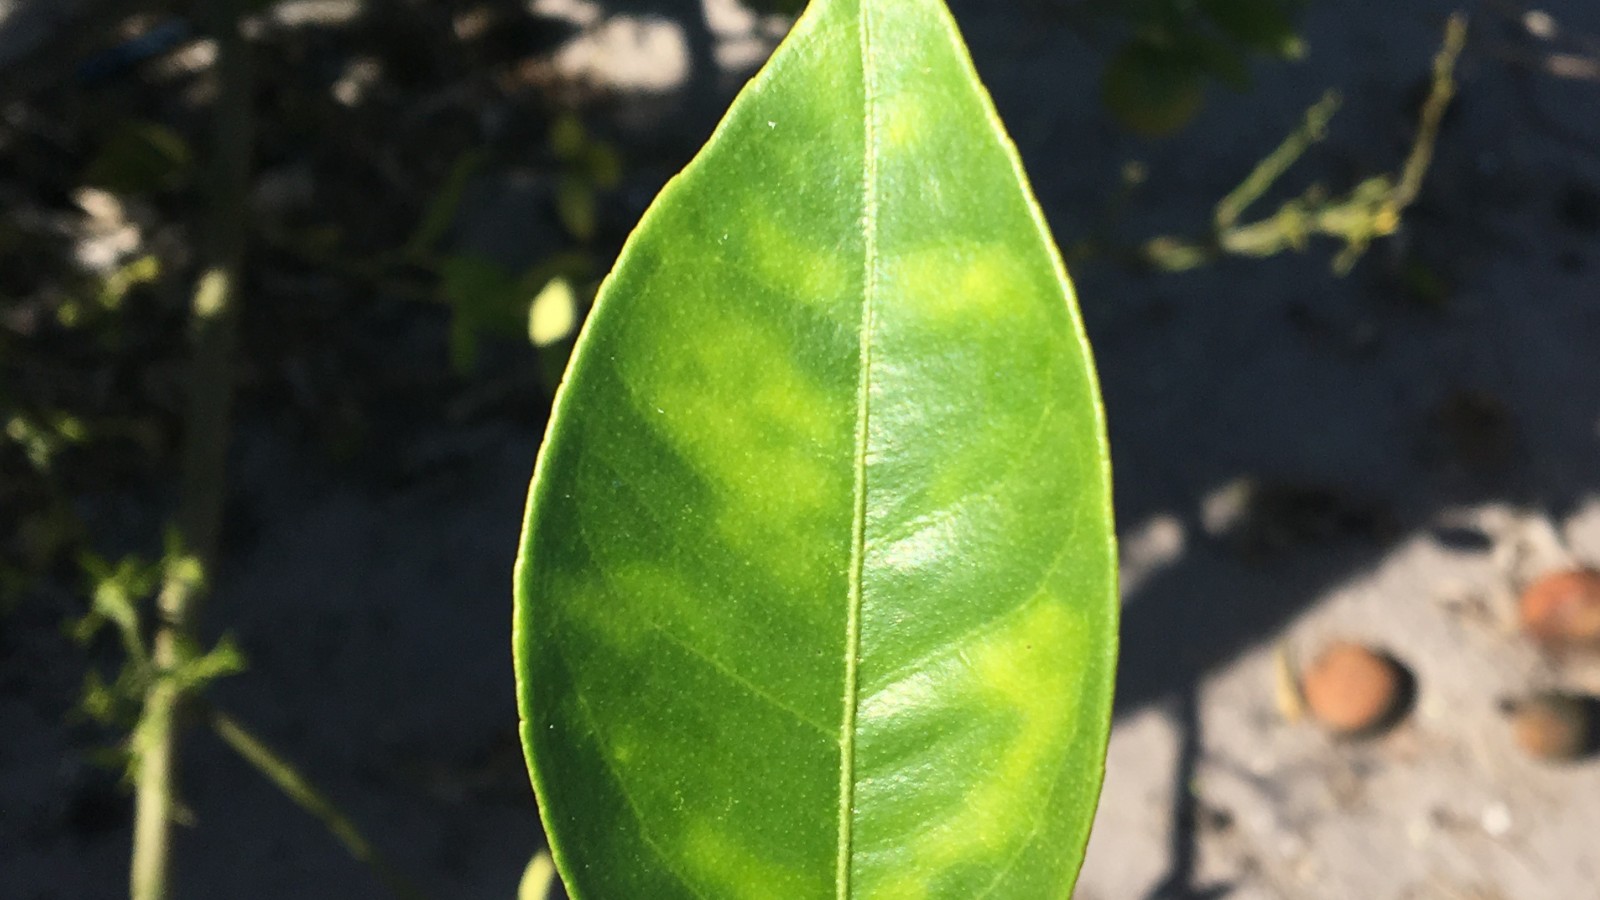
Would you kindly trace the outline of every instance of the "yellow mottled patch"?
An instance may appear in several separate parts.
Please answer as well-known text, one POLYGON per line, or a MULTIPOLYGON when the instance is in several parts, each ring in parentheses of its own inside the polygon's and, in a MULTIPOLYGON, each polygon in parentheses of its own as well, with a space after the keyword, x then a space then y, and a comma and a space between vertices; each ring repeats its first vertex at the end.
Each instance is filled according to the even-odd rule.
POLYGON ((587 580, 561 591, 559 595, 568 597, 563 606, 572 616, 572 621, 607 644, 619 650, 634 652, 640 651, 652 628, 649 619, 636 613, 636 595, 619 589, 617 585, 587 580))
POLYGON ((701 453, 711 465, 729 451, 777 430, 792 444, 814 444, 838 437, 843 419, 837 413, 837 398, 831 398, 793 362, 791 346, 772 331, 707 304, 693 324, 693 338, 684 342, 680 334, 663 328, 657 333, 663 344, 654 355, 665 363, 648 374, 654 376, 634 386, 644 412, 657 414, 656 422, 682 443, 701 453))
POLYGON ((934 322, 969 322, 976 318, 1038 314, 1045 308, 1034 298, 1024 303, 1011 302, 1021 294, 1031 294, 1030 287, 1021 275, 1024 266, 1014 251, 998 244, 957 243, 924 248, 896 255, 884 262, 884 286, 906 309, 934 322))
POLYGON ((636 385, 636 401, 641 413, 678 448, 682 459, 705 478, 714 494, 717 531, 722 538, 791 586, 804 586, 817 576, 795 547, 831 546, 838 541, 826 529, 828 511, 846 507, 851 486, 849 467, 839 464, 841 450, 848 447, 853 423, 853 399, 833 396, 795 364, 790 346, 771 330, 754 326, 708 305, 693 341, 659 348, 656 356, 668 362, 636 385))
POLYGON ((928 883, 923 873, 901 873, 890 879, 872 887, 867 892, 871 900, 929 900, 931 895, 928 883))
POLYGON ((956 702, 973 715, 998 717, 1013 723, 1013 732, 996 759, 974 760, 961 771, 972 783, 958 807, 916 834, 898 857, 897 869, 918 873, 916 880, 898 874, 866 891, 875 900, 915 900, 926 895, 926 884, 936 882, 941 873, 1007 856, 1020 849, 1031 836, 1048 803, 1057 774, 1058 755, 1076 714, 1076 696, 1064 661, 1083 657, 1086 647, 1082 631, 1061 599, 1042 594, 1034 598, 1013 620, 969 648, 964 658, 972 678, 956 702))
POLYGON ((811 240, 803 240, 771 219, 753 214, 739 224, 743 231, 738 237, 744 252, 738 257, 764 285, 844 327, 853 328, 859 304, 860 261, 848 261, 844 255, 816 247, 811 240))
POLYGON ((617 593, 627 598, 625 608, 616 611, 639 621, 643 626, 650 627, 666 624, 680 612, 695 616, 703 608, 703 596, 674 570, 663 566, 639 562, 627 562, 614 565, 609 576, 611 585, 617 593))
POLYGON ((1060 721, 1071 716, 1074 698, 1067 691, 1069 684, 1062 664, 1065 659, 1073 659, 1082 648, 1080 630, 1074 627, 1075 618, 1058 598, 1042 594, 1037 596, 1009 626, 990 635, 971 650, 969 659, 981 689, 995 700, 1026 714, 1030 722, 1060 721))
POLYGON ((896 152, 912 149, 923 138, 928 118, 926 109, 908 95, 898 95, 891 101, 880 106, 881 119, 876 133, 880 151, 896 152))
POLYGON ((1057 754, 1076 711, 1076 698, 1063 661, 1083 658, 1082 635, 1062 602, 1054 597, 1042 597, 1006 630, 996 633, 972 651, 972 666, 981 690, 993 706, 1011 710, 1017 717, 1018 729, 997 762, 968 795, 969 841, 992 849, 1012 844, 1031 829, 1054 780, 1053 756, 1057 754))
POLYGON ((681 850, 686 871, 694 876, 696 882, 715 886, 709 895, 732 900, 789 900, 815 892, 815 885, 808 885, 803 874, 759 856, 717 824, 701 820, 688 823, 684 829, 681 850))
POLYGON ((647 752, 650 743, 648 738, 641 737, 637 729, 625 726, 617 726, 612 729, 607 742, 607 750, 617 770, 628 769, 633 762, 640 757, 642 751, 647 752))
POLYGON ((658 627, 669 627, 682 616, 692 621, 700 615, 704 604, 703 594, 672 568, 648 562, 608 557, 599 571, 604 573, 601 580, 586 582, 570 592, 573 597, 568 605, 577 622, 616 649, 635 653, 647 651, 646 643, 658 627))

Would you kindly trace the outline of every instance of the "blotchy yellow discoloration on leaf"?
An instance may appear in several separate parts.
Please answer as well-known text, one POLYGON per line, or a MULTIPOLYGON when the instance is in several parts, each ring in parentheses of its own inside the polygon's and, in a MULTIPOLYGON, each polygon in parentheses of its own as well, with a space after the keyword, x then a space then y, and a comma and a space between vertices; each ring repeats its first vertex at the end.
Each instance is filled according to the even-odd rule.
POLYGON ((1070 288, 1017 161, 940 0, 815 0, 693 164, 669 184, 624 249, 576 345, 535 474, 517 577, 516 653, 523 735, 554 857, 576 900, 1065 900, 1081 860, 1101 773, 1115 652, 1116 592, 1105 441, 1094 377, 1070 288))
POLYGON ((802 305, 844 328, 853 330, 857 323, 855 305, 838 302, 839 298, 850 297, 858 290, 859 272, 848 265, 847 259, 834 248, 815 246, 816 235, 798 234, 766 216, 756 215, 743 225, 738 240, 745 246, 740 260, 749 262, 749 273, 771 290, 789 295, 795 303, 802 305))
POLYGON ((1019 291, 1016 274, 1024 265, 1018 253, 1001 245, 954 243, 920 248, 885 259, 883 280, 904 298, 905 307, 939 324, 953 324, 967 328, 987 326, 997 317, 1028 316, 1032 321, 1015 322, 1011 327, 1039 326, 1047 322, 1035 305, 1016 303, 1019 291))
POLYGON ((883 153, 914 153, 919 142, 927 136, 930 119, 927 109, 914 98, 902 95, 887 102, 880 102, 882 126, 878 134, 883 153))
MULTIPOLYGON (((882 883, 863 879, 856 884, 861 897, 920 897, 947 872, 968 867, 984 859, 1014 855, 1034 838, 1051 802, 1056 774, 1049 764, 1077 720, 1078 712, 1071 674, 1060 665, 1062 654, 1069 658, 1086 653, 1087 635, 1063 600, 1044 593, 969 643, 952 646, 941 659, 922 662, 914 673, 863 700, 858 720, 863 730, 899 728, 895 720, 987 720, 1006 738, 992 743, 993 756, 963 776, 966 783, 959 799, 941 807, 937 815, 919 820, 881 854, 894 865, 865 867, 890 875, 882 883)), ((895 790, 899 786, 890 781, 861 793, 862 802, 876 801, 873 790, 895 790)))
POLYGON ((714 896, 731 900, 790 900, 804 891, 807 879, 799 873, 778 867, 751 853, 738 835, 728 833, 723 825, 715 821, 702 820, 693 823, 686 829, 683 841, 683 856, 690 870, 704 877, 707 883, 715 885, 717 892, 714 896))
POLYGON ((829 465, 828 449, 848 441, 847 424, 831 413, 845 399, 822 388, 795 363, 789 345, 780 335, 729 314, 708 314, 699 325, 697 340, 687 345, 661 345, 650 355, 671 360, 636 382, 634 401, 648 423, 679 450, 681 459, 704 477, 719 526, 719 537, 733 549, 799 590, 813 584, 812 560, 794 550, 823 544, 830 524, 825 512, 849 501, 849 483, 841 479, 838 465, 829 465), (740 389, 734 396, 706 390, 707 384, 730 372, 740 373, 740 389), (787 473, 781 481, 770 476, 775 472, 787 473))

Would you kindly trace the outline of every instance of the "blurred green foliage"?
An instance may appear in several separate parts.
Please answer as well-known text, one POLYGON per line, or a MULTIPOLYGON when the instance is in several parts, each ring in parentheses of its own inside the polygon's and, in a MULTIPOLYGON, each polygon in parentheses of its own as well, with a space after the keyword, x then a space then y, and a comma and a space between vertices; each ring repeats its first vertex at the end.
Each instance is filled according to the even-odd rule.
POLYGON ((439 293, 452 311, 449 339, 451 361, 459 373, 471 373, 477 365, 480 339, 485 335, 528 339, 535 347, 550 347, 569 338, 581 320, 581 303, 574 284, 592 270, 593 262, 587 254, 568 252, 555 255, 521 273, 515 273, 488 259, 466 254, 446 257, 439 264, 439 293), (566 313, 560 309, 562 303, 570 304, 566 313))
POLYGON ((162 273, 162 261, 156 254, 143 254, 119 266, 77 295, 64 297, 56 309, 56 320, 65 328, 76 328, 92 322, 98 322, 108 315, 117 313, 128 296, 136 287, 158 283, 162 273))
MULTIPOLYGON (((1084 21, 1092 32, 1111 32, 1117 44, 1104 65, 1100 91, 1105 106, 1125 129, 1145 136, 1161 137, 1182 129, 1203 108, 1207 84, 1214 82, 1241 93, 1252 85, 1251 65, 1255 57, 1298 59, 1306 53, 1306 45, 1298 31, 1298 22, 1309 0, 1045 0, 1059 11, 1084 21)), ((743 0, 747 6, 758 12, 797 15, 805 6, 804 0, 743 0)))
POLYGON ((490 260, 468 254, 444 258, 439 269, 439 294, 451 308, 450 353, 453 364, 461 372, 471 372, 477 364, 479 336, 484 332, 512 335, 519 333, 522 311, 530 305, 533 297, 542 285, 517 276, 490 260))
POLYGON ((92 430, 82 417, 61 411, 30 412, 0 396, 0 415, 5 417, 0 435, 0 476, 6 480, 0 488, 0 508, 4 508, 9 520, 0 536, 0 595, 0 612, 9 607, 14 599, 40 573, 51 567, 82 540, 84 529, 61 485, 60 458, 69 451, 91 441, 92 430))
POLYGON ((83 443, 87 438, 87 430, 82 420, 70 414, 57 412, 36 417, 21 413, 12 414, 6 421, 4 432, 6 438, 20 448, 31 465, 39 474, 48 474, 57 455, 68 447, 83 443))
MULTIPOLYGON (((1299 196, 1282 202, 1273 214, 1245 223, 1241 217, 1313 146, 1326 138, 1328 124, 1341 102, 1337 92, 1331 91, 1307 110, 1303 122, 1214 208, 1212 234, 1199 241, 1164 235, 1147 241, 1139 254, 1143 262, 1170 272, 1200 267, 1223 255, 1261 258, 1306 249, 1313 238, 1333 238, 1344 245, 1333 261, 1333 271, 1347 275, 1374 242, 1399 231, 1406 211, 1417 199, 1432 161, 1444 115, 1456 93, 1455 68, 1467 40, 1467 18, 1458 12, 1448 19, 1442 44, 1434 58, 1430 87, 1419 111, 1417 128, 1406 157, 1395 172, 1368 176, 1340 195, 1314 183, 1299 196)), ((1423 298, 1442 298, 1447 286, 1418 280, 1410 286, 1423 298)))
POLYGON ((52 248, 48 256, 28 260, 44 283, 32 293, 0 293, 0 508, 7 513, 0 525, 0 609, 6 608, 39 575, 72 562, 87 537, 74 499, 157 457, 166 445, 162 423, 150 398, 132 400, 122 393, 124 382, 117 377, 129 364, 153 365, 143 352, 151 343, 166 344, 154 333, 165 326, 160 312, 145 302, 163 277, 163 262, 156 253, 136 253, 101 274, 74 263, 63 248, 52 248), (128 306, 135 305, 138 324, 129 328, 128 306))
POLYGON ((183 137, 167 126, 149 121, 133 120, 119 123, 113 127, 83 172, 83 183, 120 194, 135 195, 179 188, 192 177, 194 166, 192 151, 183 137))
POLYGON ((616 189, 622 179, 621 159, 612 145, 591 135, 575 115, 568 113, 557 118, 551 127, 550 148, 560 165, 556 198, 557 213, 564 227, 578 241, 587 243, 595 238, 598 224, 597 204, 600 193, 616 189))
POLYGON ((180 582, 197 583, 205 579, 199 561, 181 551, 174 536, 169 535, 164 558, 154 562, 130 555, 113 563, 88 551, 79 558, 91 604, 88 613, 68 625, 68 633, 77 644, 87 647, 109 627, 121 646, 120 660, 110 678, 92 665, 85 674, 78 712, 95 723, 130 734, 127 744, 102 756, 132 772, 131 765, 141 746, 144 696, 154 679, 173 679, 189 692, 198 692, 214 680, 244 671, 246 660, 228 635, 208 650, 191 643, 180 647, 178 665, 160 670, 153 662, 148 643, 155 592, 164 585, 180 582))
POLYGON ((527 338, 535 347, 556 351, 546 374, 557 379, 566 359, 562 348, 575 333, 593 289, 580 287, 598 266, 597 254, 591 249, 599 234, 600 211, 603 195, 618 188, 622 177, 622 160, 613 145, 592 135, 575 114, 559 114, 549 127, 548 150, 556 169, 552 200, 554 215, 577 248, 555 253, 523 272, 512 272, 497 262, 469 253, 455 253, 434 259, 431 254, 455 220, 466 182, 484 165, 483 154, 471 150, 457 162, 433 199, 406 251, 412 260, 436 269, 439 297, 452 310, 449 343, 451 361, 459 374, 471 373, 477 365, 480 339, 485 335, 527 338))
POLYGON ((1250 65, 1255 54, 1287 60, 1303 57, 1307 49, 1296 28, 1306 0, 1111 0, 1088 4, 1091 11, 1119 25, 1124 36, 1120 48, 1109 58, 1102 76, 1101 96, 1106 106, 1123 126, 1138 134, 1155 137, 1173 133, 1188 123, 1203 106, 1206 83, 1214 81, 1236 91, 1247 91, 1252 83, 1250 65))

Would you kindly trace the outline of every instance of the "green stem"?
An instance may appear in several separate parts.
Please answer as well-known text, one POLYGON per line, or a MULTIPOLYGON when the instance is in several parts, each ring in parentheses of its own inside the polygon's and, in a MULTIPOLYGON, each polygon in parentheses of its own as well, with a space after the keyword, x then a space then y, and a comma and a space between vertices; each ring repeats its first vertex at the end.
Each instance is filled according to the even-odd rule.
POLYGON ((1274 151, 1261 161, 1241 183, 1218 203, 1215 209, 1214 220, 1218 232, 1224 231, 1235 225, 1245 209, 1257 200, 1312 146, 1325 138, 1329 121, 1339 108, 1342 100, 1336 91, 1328 90, 1319 101, 1307 110, 1301 127, 1290 134, 1274 151))
POLYGON ((1255 168, 1245 180, 1216 205, 1213 235, 1203 242, 1170 236, 1155 237, 1140 248, 1138 259, 1159 270, 1175 272, 1197 268, 1222 256, 1267 257, 1289 250, 1302 251, 1316 235, 1341 239, 1345 245, 1332 264, 1336 273, 1346 274, 1374 240, 1396 233, 1405 210, 1415 201, 1432 160, 1443 116, 1455 92, 1454 71, 1467 37, 1466 15, 1457 12, 1449 20, 1442 45, 1434 59, 1431 90, 1421 110, 1417 133, 1399 173, 1368 178, 1343 197, 1326 200, 1314 190, 1282 204, 1274 214, 1242 225, 1237 220, 1308 148, 1322 138, 1326 125, 1338 104, 1337 94, 1330 92, 1308 110, 1301 126, 1255 168))
POLYGON ((1435 145, 1444 114, 1456 92, 1453 74, 1467 37, 1467 16, 1457 11, 1449 18, 1443 43, 1434 60, 1431 87, 1420 114, 1418 133, 1403 168, 1395 194, 1395 203, 1401 210, 1410 205, 1419 193, 1423 179, 1431 163, 1435 145))
POLYGON ((221 87, 215 113, 210 221, 206 232, 205 265, 194 293, 191 314, 194 343, 176 530, 180 553, 198 562, 201 578, 188 566, 170 564, 158 598, 158 618, 150 659, 156 676, 150 683, 132 745, 136 758, 136 805, 130 883, 131 900, 166 900, 170 895, 171 844, 180 715, 186 691, 171 679, 159 676, 176 669, 191 638, 217 548, 225 489, 225 466, 232 398, 232 363, 237 342, 238 289, 245 239, 244 221, 252 145, 251 78, 247 47, 239 30, 234 0, 212 0, 202 6, 212 17, 218 41, 218 71, 221 87))
POLYGON ((214 708, 207 708, 207 722, 219 737, 294 802, 320 821, 356 860, 370 867, 391 892, 405 900, 420 900, 424 896, 393 868, 362 834, 356 825, 290 763, 275 752, 234 718, 214 708))

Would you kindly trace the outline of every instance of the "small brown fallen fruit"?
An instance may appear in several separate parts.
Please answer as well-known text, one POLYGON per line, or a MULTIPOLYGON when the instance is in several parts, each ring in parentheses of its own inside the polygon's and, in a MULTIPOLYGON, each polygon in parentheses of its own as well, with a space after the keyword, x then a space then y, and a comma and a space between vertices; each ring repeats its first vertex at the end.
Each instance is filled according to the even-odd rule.
POLYGON ((1600 572, 1586 569, 1552 572, 1535 580, 1523 591, 1519 608, 1521 624, 1528 636, 1553 649, 1600 649, 1600 572))
POLYGON ((1521 700, 1508 702, 1503 706, 1508 714, 1514 741, 1529 756, 1542 761, 1565 761, 1574 760, 1593 752, 1596 736, 1594 717, 1595 700, 1589 698, 1556 692, 1545 692, 1521 700))
POLYGON ((1392 657, 1356 643, 1343 641, 1329 644, 1302 674, 1301 688, 1306 704, 1314 718, 1327 729, 1342 736, 1358 736, 1374 733, 1394 723, 1403 714, 1408 692, 1409 676, 1392 657))

